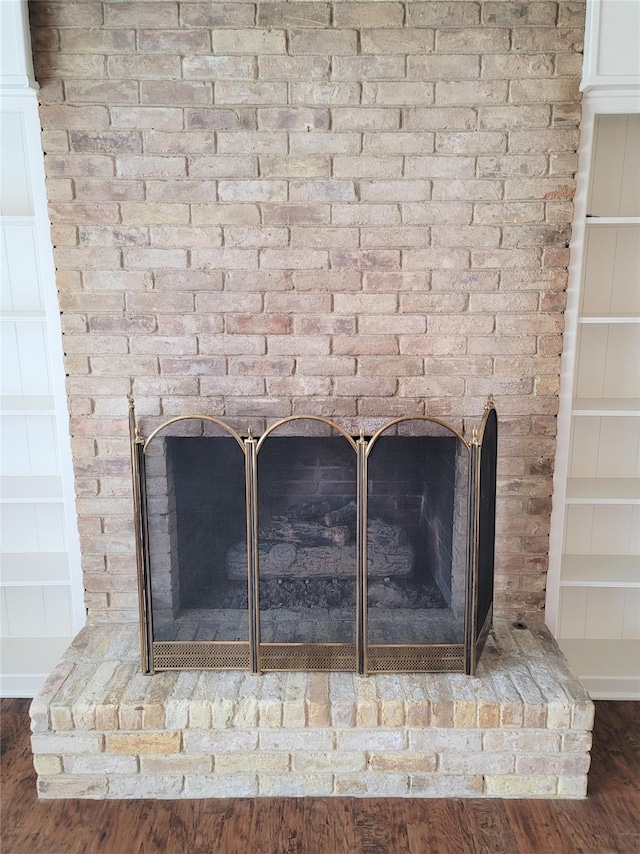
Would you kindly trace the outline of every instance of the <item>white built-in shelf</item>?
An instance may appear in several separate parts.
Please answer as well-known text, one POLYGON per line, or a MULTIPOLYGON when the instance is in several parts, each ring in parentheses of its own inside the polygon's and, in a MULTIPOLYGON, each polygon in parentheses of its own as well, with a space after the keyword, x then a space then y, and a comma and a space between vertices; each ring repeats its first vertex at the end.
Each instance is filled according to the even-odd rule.
POLYGON ((37 395, 27 395, 23 396, 0 396, 0 413, 7 415, 30 415, 51 414, 55 412, 55 405, 53 396, 37 395))
POLYGON ((573 400, 572 414, 579 416, 640 416, 640 399, 632 398, 578 398, 573 400))
POLYGON ((640 555, 587 555, 565 554, 562 559, 562 566, 561 587, 607 587, 640 588, 640 555))
POLYGON ((567 480, 566 503, 573 504, 640 504, 640 479, 632 478, 570 478, 567 480))
POLYGON ((640 315, 630 314, 626 315, 584 315, 580 316, 579 321, 580 324, 621 324, 640 323, 640 315))
POLYGON ((26 503, 39 503, 62 502, 63 498, 62 483, 61 478, 57 476, 30 476, 8 476, 0 477, 0 499, 3 504, 26 503))

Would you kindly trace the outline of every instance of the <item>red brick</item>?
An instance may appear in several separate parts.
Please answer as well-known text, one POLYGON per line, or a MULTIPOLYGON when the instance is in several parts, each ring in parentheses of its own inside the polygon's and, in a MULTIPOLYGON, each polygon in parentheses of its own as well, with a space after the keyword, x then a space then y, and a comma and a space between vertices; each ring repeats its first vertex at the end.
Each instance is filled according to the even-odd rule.
POLYGON ((225 322, 227 333, 254 334, 288 334, 291 330, 291 317, 286 315, 268 314, 254 314, 250 315, 228 315, 225 322))
POLYGON ((137 106, 135 107, 114 107, 111 111, 111 123, 114 128, 137 129, 149 128, 159 130, 181 130, 183 125, 183 110, 175 107, 159 107, 137 106))
POLYGON ((129 54, 107 56, 107 69, 109 78, 154 79, 167 80, 180 78, 180 56, 161 56, 129 54))
POLYGON ((358 50, 356 30, 341 29, 337 30, 324 29, 320 30, 306 29, 292 29, 289 34, 289 50, 291 54, 331 55, 332 56, 357 54, 358 50))
POLYGON ((106 107, 98 106, 71 106, 64 104, 44 105, 39 108, 40 119, 42 126, 48 129, 60 129, 71 130, 75 129, 86 130, 97 130, 107 128, 109 124, 109 115, 106 107))
POLYGON ((332 351, 334 355, 346 355, 357 356, 370 355, 383 356, 398 355, 400 351, 397 337, 391 334, 373 335, 367 335, 359 333, 355 335, 348 335, 334 334, 332 341, 332 351))
POLYGON ((272 356, 263 356, 257 359, 253 359, 249 357, 238 356, 228 359, 229 374, 243 376, 247 375, 252 376, 289 376, 293 374, 294 368, 294 360, 291 358, 272 356))
MULTIPOLYGON (((258 56, 259 75, 262 80, 328 79, 330 74, 330 61, 328 57, 288 56, 277 55, 273 56, 258 56)), ((235 78, 244 75, 234 74, 235 78)), ((270 8, 275 4, 269 4, 270 8)))
POLYGON ((269 178, 274 177, 329 177, 331 170, 331 163, 329 157, 323 156, 287 156, 281 157, 263 156, 259 158, 261 176, 269 178))
POLYGON ((205 354, 235 356, 246 356, 262 354, 266 352, 266 341, 264 335, 260 334, 250 335, 212 335, 199 334, 199 352, 205 354))
POLYGON ((284 335, 282 336, 270 336, 267 340, 267 347, 270 355, 308 356, 329 356, 330 342, 326 336, 321 337, 290 335, 284 335))
POLYGON ((331 268, 343 268, 363 270, 369 270, 400 269, 400 251, 396 249, 392 250, 386 249, 364 249, 360 250, 338 250, 330 252, 331 268))
POLYGON ((369 29, 361 31, 361 53, 378 55, 383 54, 399 54, 403 55, 428 53, 432 51, 434 46, 434 34, 432 30, 377 29, 369 29))
POLYGON ((211 54, 211 37, 209 32, 202 30, 188 30, 166 29, 138 29, 137 35, 138 50, 142 53, 177 54, 181 55, 198 54, 211 54))
POLYGON ((403 110, 403 128, 410 131, 465 130, 473 130, 476 126, 476 111, 470 107, 448 107, 432 106, 430 107, 411 107, 403 110))
POLYGON ((193 269, 212 270, 253 270, 258 268, 258 250, 244 249, 223 249, 194 249, 191 254, 191 265, 193 269))
POLYGON ((418 376, 423 374, 423 359, 413 356, 399 356, 395 357, 373 356, 363 356, 358 360, 359 368, 359 373, 364 376, 380 376, 403 377, 418 376))
POLYGON ((265 249, 260 252, 260 268, 280 270, 287 269, 325 269, 329 265, 327 252, 318 250, 280 249, 265 249))
POLYGON ((135 31, 131 29, 65 29, 60 30, 61 51, 72 54, 95 54, 130 53, 135 50, 135 31))

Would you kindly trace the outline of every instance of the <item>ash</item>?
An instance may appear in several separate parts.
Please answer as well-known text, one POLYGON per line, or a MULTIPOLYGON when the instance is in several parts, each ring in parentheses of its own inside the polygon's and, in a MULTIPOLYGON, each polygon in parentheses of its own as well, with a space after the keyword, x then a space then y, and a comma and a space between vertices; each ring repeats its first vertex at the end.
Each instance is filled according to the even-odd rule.
MULTIPOLYGON (((262 579, 260 583, 260 610, 308 608, 328 609, 337 608, 355 608, 356 600, 354 580, 319 578, 304 579, 298 578, 280 578, 276 579, 262 579)), ((432 578, 417 582, 407 579, 384 579, 369 582, 368 589, 369 607, 379 609, 412 609, 419 610, 448 608, 447 603, 432 578)), ((247 585, 243 582, 229 582, 224 589, 218 590, 210 602, 203 602, 202 607, 212 607, 224 609, 244 609, 248 607, 247 585)))

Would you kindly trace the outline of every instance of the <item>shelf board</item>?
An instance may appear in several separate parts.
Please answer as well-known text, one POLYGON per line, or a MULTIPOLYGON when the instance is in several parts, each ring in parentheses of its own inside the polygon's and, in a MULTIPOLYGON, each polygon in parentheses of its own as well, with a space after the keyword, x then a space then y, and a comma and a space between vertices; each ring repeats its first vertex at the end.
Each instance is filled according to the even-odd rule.
POLYGON ((631 588, 640 587, 640 555, 584 555, 566 554, 562 556, 560 587, 602 587, 609 588, 616 587, 631 588))
POLYGON ((640 225, 640 216, 621 216, 617 217, 590 215, 586 215, 586 225, 605 226, 615 226, 640 225))
POLYGON ((573 415, 588 416, 640 416, 640 399, 634 398, 574 398, 572 409, 573 415))
POLYGON ((631 324, 640 323, 640 315, 634 314, 621 314, 619 315, 584 315, 580 316, 579 321, 580 324, 631 324))
POLYGON ((62 584, 70 584, 69 556, 67 552, 4 552, 2 558, 2 584, 14 586, 62 584))
POLYGON ((8 311, 4 310, 0 312, 0 321, 15 322, 21 322, 46 321, 46 314, 43 310, 25 311, 8 311))
POLYGON ((63 500, 62 482, 60 476, 30 476, 8 476, 0 477, 0 498, 3 504, 26 503, 59 502, 63 500))
POLYGON ((630 478, 571 478, 567 480, 566 502, 572 504, 640 504, 640 479, 630 478))
POLYGON ((0 413, 13 415, 20 414, 53 414, 55 411, 55 404, 53 396, 0 396, 0 413))
POLYGON ((19 581, 6 581, 2 579, 0 582, 0 589, 5 588, 29 588, 36 587, 40 588, 57 587, 70 587, 70 580, 36 581, 31 580, 19 581))
POLYGON ((34 223, 36 222, 36 216, 32 214, 0 214, 0 224, 6 224, 10 225, 15 224, 20 225, 34 223))
POLYGON ((575 639, 558 638, 558 643, 561 649, 580 678, 619 679, 640 680, 640 640, 633 639, 629 640, 575 639))

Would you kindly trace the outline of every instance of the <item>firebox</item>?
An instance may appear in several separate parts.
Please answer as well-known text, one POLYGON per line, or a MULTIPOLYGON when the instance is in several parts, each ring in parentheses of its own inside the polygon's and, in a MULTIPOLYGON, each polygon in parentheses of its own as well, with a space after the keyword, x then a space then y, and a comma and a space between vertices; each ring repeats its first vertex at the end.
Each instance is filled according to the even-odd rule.
POLYGON ((261 436, 242 435, 220 419, 204 414, 171 418, 144 438, 137 424, 133 399, 129 401, 143 672, 174 669, 224 669, 383 672, 473 672, 492 623, 495 525, 497 414, 491 397, 470 440, 442 420, 424 415, 395 418, 371 434, 352 435, 337 423, 321 416, 292 416, 273 423, 261 436))

